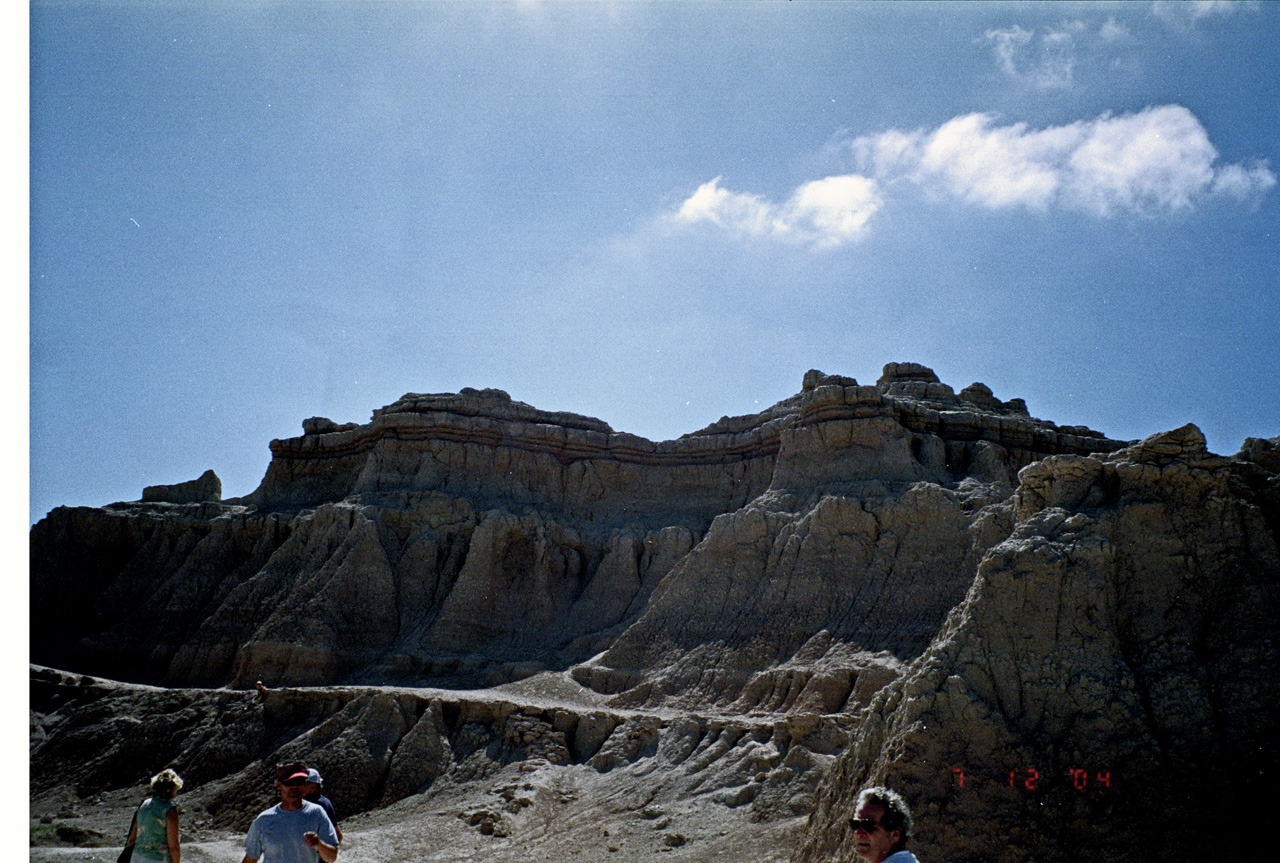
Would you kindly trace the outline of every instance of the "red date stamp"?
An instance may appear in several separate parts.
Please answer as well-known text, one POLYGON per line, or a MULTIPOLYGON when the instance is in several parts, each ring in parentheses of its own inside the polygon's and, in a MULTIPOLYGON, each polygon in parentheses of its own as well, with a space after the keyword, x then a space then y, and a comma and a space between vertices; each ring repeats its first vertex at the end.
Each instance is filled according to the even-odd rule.
MULTIPOLYGON (((1011 788, 1027 792, 1037 791, 1052 777, 1043 775, 1037 768, 1031 767, 1009 770, 1007 774, 988 771, 977 774, 967 774, 965 767, 952 767, 951 772, 952 785, 959 789, 971 788, 975 782, 999 782, 1011 788)), ((1062 775, 1062 780, 1076 790, 1081 792, 1106 790, 1112 788, 1112 775, 1110 770, 1092 770, 1084 768, 1067 768, 1062 775)))

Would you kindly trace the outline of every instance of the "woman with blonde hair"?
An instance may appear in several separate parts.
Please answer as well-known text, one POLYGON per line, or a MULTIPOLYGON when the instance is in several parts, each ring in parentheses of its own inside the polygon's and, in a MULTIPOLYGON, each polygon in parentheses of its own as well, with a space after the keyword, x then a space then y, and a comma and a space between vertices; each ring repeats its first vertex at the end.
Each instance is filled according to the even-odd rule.
POLYGON ((141 803, 134 817, 134 822, 129 833, 127 844, 133 847, 134 860, 144 863, 180 863, 179 824, 179 813, 174 799, 183 785, 183 780, 171 769, 166 769, 150 779, 151 796, 141 803))

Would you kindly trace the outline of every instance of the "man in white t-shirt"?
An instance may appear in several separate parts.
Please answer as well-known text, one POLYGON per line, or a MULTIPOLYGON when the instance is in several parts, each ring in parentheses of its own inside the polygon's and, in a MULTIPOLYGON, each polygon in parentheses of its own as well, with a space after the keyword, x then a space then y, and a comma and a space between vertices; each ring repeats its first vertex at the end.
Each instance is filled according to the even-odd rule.
POLYGON ((903 798, 895 792, 882 786, 875 786, 861 790, 857 802, 856 814, 850 823, 854 830, 855 842, 858 854, 868 863, 918 863, 917 858, 905 847, 911 835, 912 821, 910 812, 903 798))
POLYGON ((322 807, 303 798, 309 778, 307 768, 299 762, 278 767, 275 785, 281 799, 280 803, 264 811, 255 818, 246 837, 244 863, 253 863, 265 857, 266 863, 333 863, 337 859, 339 841, 332 823, 322 807))

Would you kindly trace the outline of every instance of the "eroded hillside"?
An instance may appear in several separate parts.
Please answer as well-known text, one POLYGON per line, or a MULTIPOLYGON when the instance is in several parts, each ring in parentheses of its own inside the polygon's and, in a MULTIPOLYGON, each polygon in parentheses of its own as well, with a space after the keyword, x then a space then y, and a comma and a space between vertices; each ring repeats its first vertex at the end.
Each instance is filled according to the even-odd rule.
POLYGON ((302 437, 271 443, 273 459, 260 488, 242 499, 221 500, 217 476, 147 489, 141 502, 54 511, 32 529, 32 649, 33 701, 33 775, 68 776, 62 783, 33 779, 33 799, 111 794, 170 764, 195 778, 206 830, 233 830, 264 804, 262 775, 276 759, 310 757, 345 779, 330 792, 342 812, 374 820, 351 837, 377 859, 394 859, 396 823, 434 813, 442 853, 497 860, 522 848, 576 847, 591 860, 661 851, 693 860, 823 860, 852 852, 844 825, 860 785, 889 780, 920 809, 918 848, 935 860, 1072 860, 1102 844, 1116 860, 1137 860, 1151 846, 1176 860, 1191 846, 1163 838, 1195 810, 1178 778, 1192 769, 1225 811, 1276 798, 1249 770, 1275 775, 1280 673, 1280 486, 1277 441, 1250 440, 1233 459, 1211 455, 1193 426, 1130 443, 1032 418, 1019 398, 1002 403, 981 383, 956 392, 921 365, 891 363, 875 386, 810 371, 800 393, 754 416, 727 418, 675 441, 653 443, 581 416, 540 411, 493 390, 402 397, 362 425, 307 419, 302 437), (1103 841, 1133 807, 1152 812, 1123 843, 1103 841), (252 709, 241 691, 261 679, 275 691, 252 709), (612 838, 578 833, 590 816, 614 823, 612 838))

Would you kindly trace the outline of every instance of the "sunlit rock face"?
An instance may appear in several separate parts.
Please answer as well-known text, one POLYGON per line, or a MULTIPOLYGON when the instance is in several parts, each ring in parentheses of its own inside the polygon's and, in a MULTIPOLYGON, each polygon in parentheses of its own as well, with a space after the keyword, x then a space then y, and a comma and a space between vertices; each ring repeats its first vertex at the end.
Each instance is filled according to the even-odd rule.
POLYGON ((54 511, 32 530, 33 658, 51 665, 164 684, 418 682, 476 685, 543 668, 574 669, 577 680, 630 704, 711 703, 741 709, 797 703, 832 711, 855 711, 884 680, 926 648, 949 609, 963 598, 982 554, 1012 528, 1010 495, 1019 469, 1049 455, 1111 451, 1122 445, 1086 429, 1033 420, 1018 400, 1002 403, 981 383, 956 393, 922 365, 895 362, 873 387, 812 370, 798 394, 756 415, 724 419, 677 440, 653 443, 587 417, 538 410, 496 390, 405 396, 361 425, 308 417, 301 437, 271 442, 273 458, 259 489, 243 498, 220 501, 199 483, 149 488, 143 502, 54 511))
POLYGON ((1012 502, 1014 525, 1007 538, 987 550, 964 600, 953 609, 931 645, 876 696, 822 788, 798 862, 849 858, 855 846, 847 825, 859 787, 889 783, 916 803, 921 858, 959 861, 1022 861, 1252 859, 1268 844, 1280 747, 1280 553, 1280 479, 1264 460, 1275 444, 1257 440, 1233 460, 1211 455, 1195 426, 1185 426, 1105 456, 1056 456, 1022 469, 1012 502), (1191 825, 1233 824, 1227 835, 1211 835, 1191 825))
MULTIPOLYGON (((979 382, 956 391, 919 363, 890 363, 874 386, 811 370, 797 394, 755 415, 726 418, 677 440, 654 443, 575 414, 543 412, 496 390, 405 396, 361 425, 308 417, 301 437, 271 443, 273 459, 257 491, 222 501, 209 480, 149 489, 143 501, 54 511, 31 530, 31 660, 44 666, 33 677, 33 763, 86 789, 116 788, 172 761, 201 778, 211 823, 234 825, 256 811, 259 774, 283 758, 317 758, 351 777, 340 793, 354 811, 397 805, 438 785, 471 801, 481 779, 514 764, 535 773, 538 801, 466 809, 464 829, 520 837, 520 812, 559 812, 572 769, 581 819, 649 817, 649 802, 614 810, 604 801, 664 799, 702 818, 727 859, 749 859, 763 835, 799 863, 855 857, 848 821, 861 786, 887 782, 915 805, 920 858, 957 861, 1257 859, 1252 850, 1278 799, 1273 783, 1280 762, 1280 439, 1250 439, 1229 459, 1209 453, 1194 425, 1128 443, 1030 417, 1022 399, 1001 400, 979 382), (260 679, 274 692, 252 711, 235 692, 260 679), (723 816, 745 833, 741 846, 716 822, 723 816)), ((560 840, 531 828, 527 838, 556 856, 560 840)))

